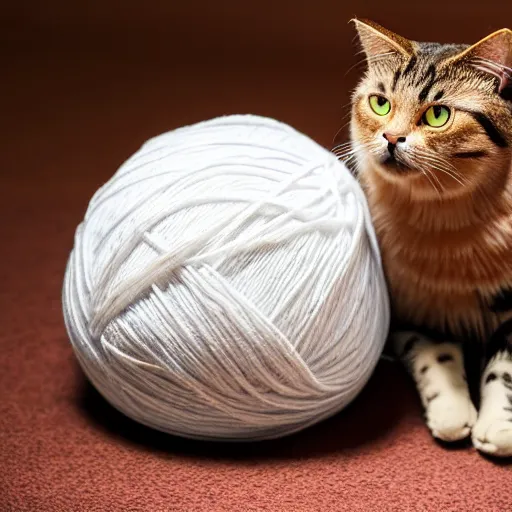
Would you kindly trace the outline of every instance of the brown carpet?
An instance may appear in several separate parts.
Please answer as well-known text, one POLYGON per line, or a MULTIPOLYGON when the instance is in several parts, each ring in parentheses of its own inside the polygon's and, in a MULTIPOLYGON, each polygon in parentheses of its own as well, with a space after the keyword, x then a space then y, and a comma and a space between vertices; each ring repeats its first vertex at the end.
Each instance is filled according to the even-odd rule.
MULTIPOLYGON (((112 2, 92 2, 90 9, 76 14, 66 2, 54 0, 42 8, 23 9, 12 1, 0 21, 3 37, 0 127, 0 512, 327 511, 467 511, 504 512, 512 509, 512 467, 483 458, 467 445, 449 449, 434 442, 424 426, 417 397, 401 369, 391 363, 381 363, 369 385, 351 407, 334 418, 301 434, 274 442, 249 445, 223 445, 192 442, 166 436, 135 424, 108 406, 87 383, 75 361, 62 322, 60 295, 65 262, 72 246, 74 232, 92 194, 144 140, 163 131, 222 114, 247 112, 272 116, 289 123, 328 146, 347 112, 343 108, 358 72, 344 73, 354 63, 351 31, 345 25, 352 12, 326 0, 313 2, 290 13, 283 2, 262 2, 252 17, 231 1, 226 15, 214 14, 207 1, 176 13, 162 2, 128 2, 120 13, 112 2), (108 29, 116 19, 123 26, 114 34, 108 29), (194 37, 182 38, 187 22, 194 37), (153 4, 154 12, 148 19, 147 7, 153 4)), ((456 9, 448 6, 437 19, 441 1, 436 0, 417 30, 427 38, 429 20, 432 24, 432 37, 440 37, 439 18, 458 28, 460 38, 475 38, 511 19, 512 7, 486 7, 487 23, 481 30, 476 21, 483 10, 466 1, 466 23, 460 23, 456 9)), ((413 16, 411 6, 401 18, 398 7, 380 19, 399 29, 407 29, 405 18, 413 16)), ((372 9, 366 5, 360 14, 371 14, 372 9)))

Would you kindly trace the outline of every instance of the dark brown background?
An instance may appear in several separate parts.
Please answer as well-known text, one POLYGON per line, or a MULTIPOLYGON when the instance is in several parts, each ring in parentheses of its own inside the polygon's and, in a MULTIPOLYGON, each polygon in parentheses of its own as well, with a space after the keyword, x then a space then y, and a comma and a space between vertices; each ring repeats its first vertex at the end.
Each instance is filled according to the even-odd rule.
POLYGON ((141 428, 108 407, 87 384, 75 362, 61 319, 60 291, 65 263, 76 227, 94 190, 147 138, 174 127, 223 114, 247 112, 271 116, 290 123, 328 147, 343 123, 350 91, 359 71, 346 72, 356 63, 354 33, 348 22, 353 15, 370 17, 396 31, 415 39, 471 42, 512 22, 512 3, 494 1, 366 2, 350 5, 339 0, 283 1, 98 1, 3 2, 0 12, 0 389, 0 512, 184 511, 458 511, 504 511, 512 507, 510 466, 485 460, 466 445, 450 451, 434 442, 424 427, 417 398, 400 368, 383 362, 359 399, 342 414, 302 434, 264 445, 227 446, 185 442, 141 428))

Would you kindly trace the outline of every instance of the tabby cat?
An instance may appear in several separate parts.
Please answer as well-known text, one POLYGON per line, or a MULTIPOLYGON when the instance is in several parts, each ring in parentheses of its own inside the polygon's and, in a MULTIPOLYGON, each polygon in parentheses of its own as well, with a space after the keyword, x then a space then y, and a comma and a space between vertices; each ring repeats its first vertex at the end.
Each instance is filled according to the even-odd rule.
POLYGON ((366 193, 380 244, 393 309, 392 345, 415 381, 432 435, 441 440, 451 442, 471 436, 473 444, 479 451, 498 456, 512 456, 512 31, 504 29, 490 35, 474 45, 419 43, 397 35, 370 21, 354 20, 368 65, 367 70, 352 97, 351 140, 349 150, 337 149, 354 169, 366 193), (476 394, 472 390, 472 372, 477 375, 476 394))

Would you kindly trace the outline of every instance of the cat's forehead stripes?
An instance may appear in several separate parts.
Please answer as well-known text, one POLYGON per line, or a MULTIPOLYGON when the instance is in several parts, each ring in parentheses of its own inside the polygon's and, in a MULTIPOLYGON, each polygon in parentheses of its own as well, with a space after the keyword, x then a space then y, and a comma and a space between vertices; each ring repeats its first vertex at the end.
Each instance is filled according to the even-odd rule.
POLYGON ((439 96, 438 99, 444 95, 444 91, 440 89, 434 91, 436 83, 443 79, 443 75, 438 70, 436 64, 428 61, 424 62, 419 62, 417 58, 413 57, 406 65, 404 69, 399 68, 394 73, 391 89, 394 93, 399 85, 409 88, 413 87, 417 89, 417 97, 419 102, 422 103, 428 99, 431 92, 435 93, 434 97, 439 96), (413 66, 410 65, 413 61, 413 66), (441 91, 441 96, 438 95, 441 91))
POLYGON ((392 92, 395 92, 398 81, 400 79, 401 75, 401 71, 399 68, 395 73, 393 79, 392 88, 392 92))
POLYGON ((436 69, 435 65, 431 64, 422 78, 419 80, 418 85, 425 83, 423 88, 418 95, 418 99, 420 102, 424 102, 428 95, 436 80, 436 69))
POLYGON ((416 53, 408 59, 401 59, 396 61, 396 67, 393 71, 391 86, 391 91, 395 92, 400 88, 409 89, 412 87, 416 88, 418 101, 422 103, 428 100, 432 92, 434 95, 433 100, 437 101, 444 96, 445 91, 442 85, 444 81, 449 79, 443 68, 443 62, 449 57, 461 51, 466 46, 462 45, 439 45, 435 43, 418 43, 416 53), (437 89, 435 85, 441 85, 437 89))
POLYGON ((403 75, 404 77, 410 74, 415 66, 417 62, 417 58, 416 56, 412 56, 409 61, 403 73, 403 75))

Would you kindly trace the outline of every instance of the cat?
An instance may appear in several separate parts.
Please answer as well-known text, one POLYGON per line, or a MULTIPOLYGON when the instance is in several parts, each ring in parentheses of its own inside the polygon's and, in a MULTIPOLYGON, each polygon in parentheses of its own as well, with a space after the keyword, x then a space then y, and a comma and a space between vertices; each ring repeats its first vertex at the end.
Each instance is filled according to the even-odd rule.
POLYGON ((503 28, 473 45, 457 44, 419 43, 395 34, 371 21, 354 20, 367 63, 367 70, 353 94, 350 127, 351 142, 336 149, 337 153, 355 172, 367 197, 381 250, 392 306, 391 344, 415 382, 424 410, 427 424, 434 437, 448 443, 471 437, 474 448, 486 454, 505 457, 512 455, 512 31, 503 28))

